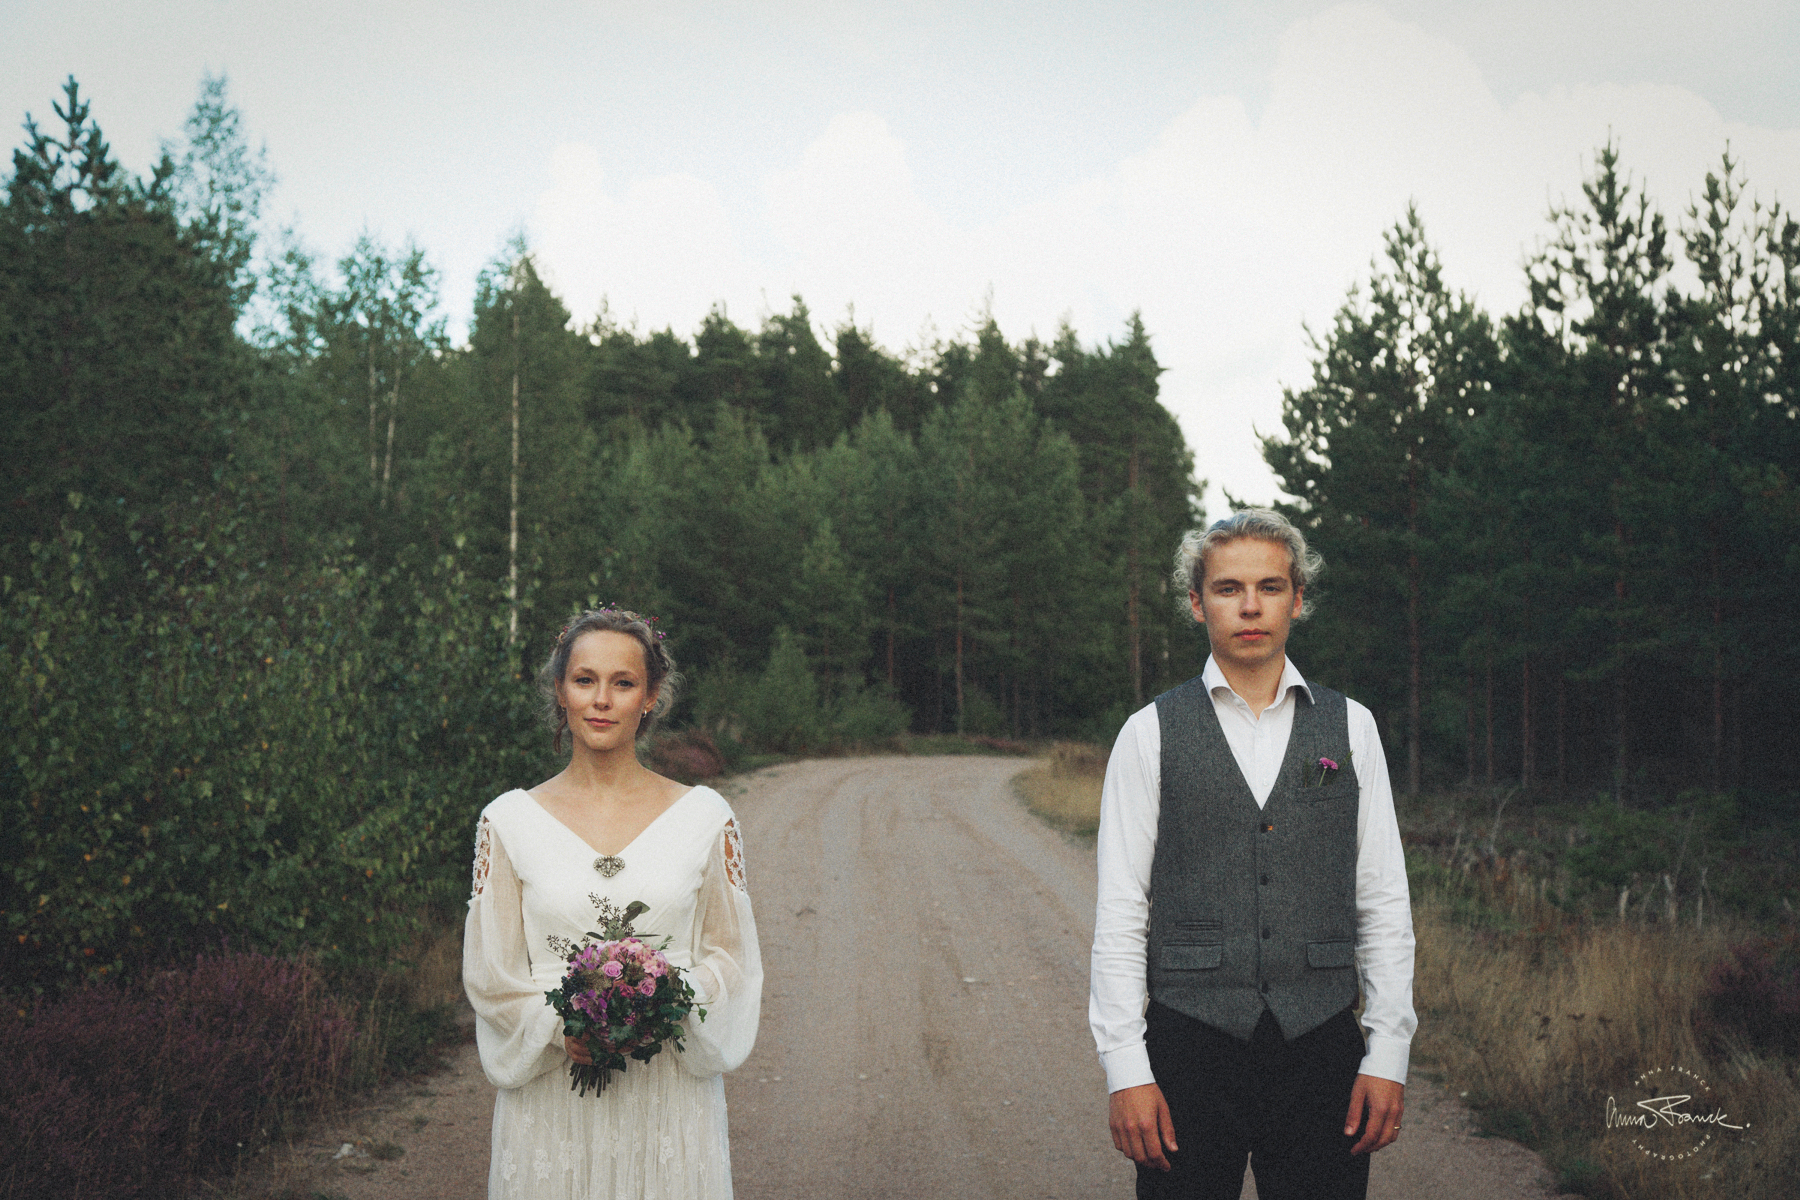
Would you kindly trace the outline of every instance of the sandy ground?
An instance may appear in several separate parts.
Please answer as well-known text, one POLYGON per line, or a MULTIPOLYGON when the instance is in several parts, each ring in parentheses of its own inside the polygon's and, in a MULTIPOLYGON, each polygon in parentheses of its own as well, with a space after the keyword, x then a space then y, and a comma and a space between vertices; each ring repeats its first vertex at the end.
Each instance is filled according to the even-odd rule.
MULTIPOLYGON (((758 773, 727 789, 745 830, 746 858, 767 971, 761 1034, 755 1054, 727 1080, 736 1192, 747 1200, 782 1197, 1131 1197, 1133 1169, 1109 1144, 1104 1083, 1086 1025, 1087 960, 1093 909, 1093 850, 1047 828, 1026 812, 1009 787, 1019 759, 886 757, 798 762, 758 773)), ((391 1090, 374 1104, 322 1126, 294 1156, 291 1176, 301 1192, 361 1200, 449 1200, 484 1196, 492 1094, 470 1044, 455 1051, 446 1070, 391 1090)), ((1473 1136, 1467 1109, 1430 1082, 1416 1077, 1408 1089, 1407 1131, 1373 1165, 1370 1197, 1400 1200, 1539 1200, 1553 1194, 1540 1159, 1516 1144, 1473 1136)))

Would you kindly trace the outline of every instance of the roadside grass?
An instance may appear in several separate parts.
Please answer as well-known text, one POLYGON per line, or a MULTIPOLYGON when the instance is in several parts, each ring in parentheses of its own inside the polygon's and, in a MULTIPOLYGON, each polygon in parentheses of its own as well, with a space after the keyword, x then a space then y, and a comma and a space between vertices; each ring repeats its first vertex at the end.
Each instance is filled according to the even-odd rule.
POLYGON ((461 928, 445 916, 430 919, 409 960, 358 969, 325 969, 309 956, 282 958, 224 949, 126 981, 90 982, 54 998, 9 997, 0 1011, 0 1055, 8 1064, 0 1117, 8 1148, 0 1157, 0 1200, 218 1195, 254 1200, 313 1198, 316 1174, 294 1150, 309 1128, 363 1099, 384 1084, 435 1068, 445 1047, 469 1036, 459 1018, 461 928))
MULTIPOLYGON (((232 1200, 343 1200, 333 1162, 302 1149, 312 1129, 366 1102, 383 1087, 441 1069, 445 1050, 472 1038, 472 1030, 460 1018, 467 1012, 461 982, 462 925, 448 920, 434 922, 420 939, 415 957, 394 963, 380 975, 336 980, 344 994, 360 995, 358 1029, 343 1088, 333 1103, 312 1113, 310 1119, 240 1157, 230 1177, 200 1181, 198 1191, 232 1200)), ((361 1146, 373 1160, 390 1161, 405 1153, 396 1143, 378 1142, 361 1146)))
POLYGON ((1052 745, 1040 764, 1023 772, 1015 778, 1014 786, 1031 811, 1053 827, 1089 839, 1097 835, 1102 787, 1108 752, 1102 747, 1084 743, 1062 742, 1052 745))
POLYGON ((1793 1168, 1800 1163, 1800 1063, 1754 1050, 1708 1021, 1707 992, 1713 969, 1748 931, 1735 920, 1714 919, 1705 927, 1571 914, 1552 900, 1546 880, 1498 868, 1453 869, 1415 852, 1409 855, 1417 949, 1415 1000, 1421 1022, 1414 1046, 1415 1064, 1442 1073, 1452 1090, 1463 1092, 1487 1132, 1521 1141, 1543 1155, 1565 1190, 1592 1197, 1662 1200, 1726 1194, 1753 1200, 1792 1196, 1793 1168), (1634 1079, 1649 1069, 1676 1067, 1705 1079, 1712 1093, 1695 1095, 1692 1110, 1724 1109, 1745 1131, 1719 1130, 1703 1151, 1677 1162, 1651 1157, 1634 1144, 1631 1129, 1606 1127, 1608 1096, 1635 1112, 1634 1079))

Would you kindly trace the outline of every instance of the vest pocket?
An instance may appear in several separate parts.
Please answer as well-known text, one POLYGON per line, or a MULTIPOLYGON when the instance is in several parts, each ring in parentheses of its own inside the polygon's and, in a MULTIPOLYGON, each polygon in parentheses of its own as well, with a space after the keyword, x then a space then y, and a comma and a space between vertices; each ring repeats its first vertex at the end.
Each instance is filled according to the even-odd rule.
POLYGON ((1158 967, 1163 970, 1199 970, 1216 969, 1222 965, 1223 944, 1176 943, 1163 945, 1158 956, 1158 967))
POLYGON ((1321 969, 1346 968, 1355 966, 1355 943, 1351 941, 1332 941, 1328 942, 1310 942, 1306 944, 1306 958, 1308 967, 1321 969))
POLYGON ((1291 794, 1296 801, 1305 804, 1340 802, 1346 801, 1355 802, 1359 799, 1360 785, 1353 774, 1346 778, 1339 778, 1320 786, 1302 786, 1293 790, 1291 794))

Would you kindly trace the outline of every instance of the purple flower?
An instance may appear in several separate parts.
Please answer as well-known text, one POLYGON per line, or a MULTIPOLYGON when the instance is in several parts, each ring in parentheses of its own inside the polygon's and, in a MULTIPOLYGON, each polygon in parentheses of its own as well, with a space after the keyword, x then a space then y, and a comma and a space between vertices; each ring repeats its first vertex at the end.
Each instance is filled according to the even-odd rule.
POLYGON ((623 973, 623 967, 616 961, 607 961, 600 969, 602 974, 611 979, 618 979, 623 973))
POLYGON ((1321 767, 1327 770, 1335 771, 1339 769, 1339 764, 1329 758, 1321 757, 1319 761, 1321 767))

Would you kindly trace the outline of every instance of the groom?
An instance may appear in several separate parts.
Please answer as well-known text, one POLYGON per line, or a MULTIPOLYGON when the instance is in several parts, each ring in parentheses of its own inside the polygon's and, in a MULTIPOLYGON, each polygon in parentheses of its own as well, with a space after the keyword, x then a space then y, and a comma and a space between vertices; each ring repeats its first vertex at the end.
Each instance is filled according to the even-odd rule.
POLYGON ((1305 591, 1321 564, 1298 530, 1275 512, 1247 509, 1185 537, 1175 576, 1208 635, 1212 653, 1201 676, 1171 690, 1129 719, 1118 736, 1105 778, 1098 846, 1098 895, 1089 1017, 1108 1080, 1113 1144, 1137 1164, 1137 1196, 1237 1200, 1248 1158, 1262 1200, 1360 1199, 1366 1194, 1370 1154, 1392 1143, 1400 1132, 1410 1041, 1417 1022, 1411 1004, 1413 941, 1406 876, 1384 755, 1372 716, 1365 707, 1303 677, 1284 653, 1291 624, 1307 614, 1305 591), (1367 1042, 1353 1012, 1361 981, 1367 1042))

